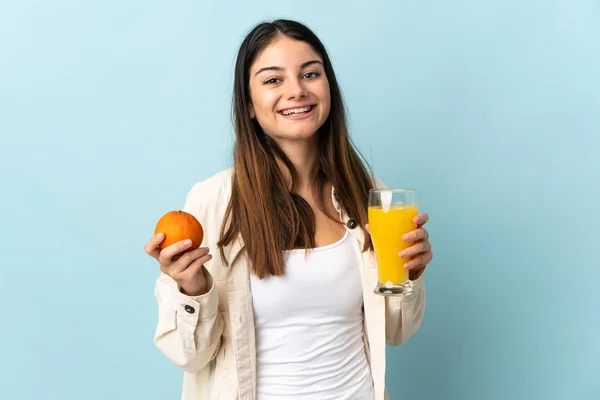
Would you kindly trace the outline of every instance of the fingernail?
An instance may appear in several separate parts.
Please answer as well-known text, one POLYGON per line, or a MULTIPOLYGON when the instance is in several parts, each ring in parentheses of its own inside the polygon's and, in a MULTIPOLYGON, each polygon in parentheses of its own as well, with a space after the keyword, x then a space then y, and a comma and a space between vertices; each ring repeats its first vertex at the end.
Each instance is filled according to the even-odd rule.
POLYGON ((410 235, 404 235, 403 238, 404 241, 406 242, 410 241, 410 235))
POLYGON ((160 239, 165 235, 161 232, 158 233, 154 236, 158 239, 160 239))
POLYGON ((405 258, 406 257, 406 253, 404 252, 400 252, 399 255, 401 258, 405 258))
POLYGON ((185 239, 187 240, 183 240, 185 241, 183 242, 185 246, 188 246, 192 244, 192 241, 189 239, 185 239))
POLYGON ((405 265, 404 263, 404 268, 406 269, 410 269, 410 263, 406 263, 405 265))

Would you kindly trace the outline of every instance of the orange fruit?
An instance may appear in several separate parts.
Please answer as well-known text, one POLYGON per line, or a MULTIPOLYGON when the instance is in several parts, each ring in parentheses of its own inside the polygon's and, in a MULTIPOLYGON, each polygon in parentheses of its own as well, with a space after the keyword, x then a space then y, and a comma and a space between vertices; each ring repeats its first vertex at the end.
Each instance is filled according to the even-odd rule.
POLYGON ((202 226, 198 220, 191 214, 181 210, 175 210, 168 212, 159 219, 155 228, 155 234, 162 232, 165 236, 164 240, 160 243, 159 248, 163 249, 177 242, 187 239, 192 240, 192 244, 189 249, 196 249, 201 245, 204 235, 204 231, 202 226))

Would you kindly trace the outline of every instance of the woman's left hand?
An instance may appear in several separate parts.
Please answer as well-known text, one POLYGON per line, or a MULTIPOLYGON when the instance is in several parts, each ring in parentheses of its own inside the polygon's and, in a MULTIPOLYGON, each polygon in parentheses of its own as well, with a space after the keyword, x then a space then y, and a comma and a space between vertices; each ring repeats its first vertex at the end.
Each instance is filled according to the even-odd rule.
MULTIPOLYGON (((417 225, 417 229, 406 234, 402 238, 406 243, 415 243, 398 254, 400 258, 408 258, 411 260, 404 265, 405 269, 410 270, 412 274, 418 275, 416 273, 423 269, 432 260, 433 256, 431 249, 431 245, 429 241, 429 233, 423 227, 429 218, 427 213, 419 213, 413 220, 417 225)), ((366 228, 368 233, 370 234, 369 226, 367 223, 366 228)))
POLYGON ((417 272, 425 267, 432 260, 433 256, 431 249, 431 245, 429 241, 429 234, 427 230, 423 228, 429 218, 428 214, 424 213, 419 213, 413 220, 417 225, 417 229, 404 235, 402 238, 405 242, 414 243, 413 245, 402 251, 399 255, 402 258, 410 258, 410 261, 404 265, 405 268, 413 272, 417 272))

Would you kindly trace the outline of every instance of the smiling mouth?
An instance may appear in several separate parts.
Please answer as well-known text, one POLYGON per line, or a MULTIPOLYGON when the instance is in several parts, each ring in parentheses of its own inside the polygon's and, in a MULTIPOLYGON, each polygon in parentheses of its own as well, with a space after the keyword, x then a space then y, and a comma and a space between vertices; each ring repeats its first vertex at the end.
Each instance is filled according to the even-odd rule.
POLYGON ((279 113, 285 116, 299 115, 308 113, 313 110, 313 108, 316 106, 312 105, 311 106, 301 107, 288 109, 281 111, 279 111, 279 113))

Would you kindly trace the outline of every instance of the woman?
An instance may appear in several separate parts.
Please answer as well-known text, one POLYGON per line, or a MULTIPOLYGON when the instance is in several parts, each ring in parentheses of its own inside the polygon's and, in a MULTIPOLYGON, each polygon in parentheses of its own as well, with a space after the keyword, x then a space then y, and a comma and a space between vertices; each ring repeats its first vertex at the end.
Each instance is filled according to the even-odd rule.
POLYGON ((380 400, 388 397, 384 386, 385 368, 385 344, 400 345, 420 327, 426 297, 421 276, 432 255, 427 232, 421 227, 429 219, 425 213, 415 217, 420 228, 404 237, 414 243, 406 252, 413 258, 407 265, 415 288, 411 295, 389 298, 372 293, 378 276, 367 224, 367 197, 370 188, 383 185, 370 177, 349 141, 341 95, 330 61, 322 43, 308 28, 294 21, 280 20, 255 26, 242 43, 235 67, 234 106, 236 140, 234 167, 192 186, 183 208, 194 215, 204 225, 205 237, 201 248, 191 250, 189 241, 178 242, 160 251, 157 247, 165 236, 160 233, 149 240, 144 251, 159 261, 161 272, 155 292, 160 312, 154 342, 166 357, 184 370, 183 399, 265 400, 284 399, 380 400), (220 254, 213 258, 208 249, 220 254))

